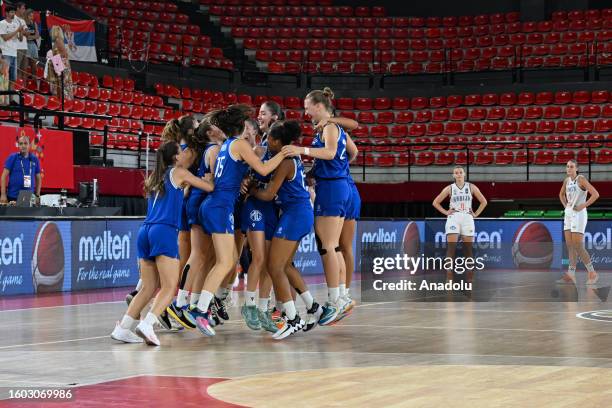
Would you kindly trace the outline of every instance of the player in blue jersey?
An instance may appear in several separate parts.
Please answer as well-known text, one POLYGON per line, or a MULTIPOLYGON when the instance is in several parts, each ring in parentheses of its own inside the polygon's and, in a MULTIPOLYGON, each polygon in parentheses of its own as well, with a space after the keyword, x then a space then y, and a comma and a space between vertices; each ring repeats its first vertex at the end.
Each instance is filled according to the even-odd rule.
POLYGON ((163 143, 156 153, 157 164, 155 169, 145 183, 145 194, 147 195, 148 207, 146 218, 138 233, 137 244, 138 257, 140 261, 140 271, 143 283, 142 288, 132 300, 126 313, 110 335, 113 339, 129 343, 141 342, 139 336, 149 345, 160 345, 153 328, 154 324, 159 322, 159 316, 164 312, 174 296, 179 278, 178 223, 183 196, 182 188, 189 185, 208 191, 214 190, 212 184, 195 176, 179 165, 184 165, 187 155, 175 141, 163 143), (138 323, 141 312, 153 297, 158 288, 160 289, 146 318, 138 323), (135 334, 131 331, 135 327, 135 334))
MULTIPOLYGON (((338 259, 340 267, 339 292, 341 308, 336 321, 341 319, 350 314, 355 304, 349 293, 355 266, 354 260, 353 245, 356 232, 356 220, 359 219, 361 206, 361 198, 352 177, 350 173, 350 167, 347 167, 347 180, 350 193, 346 208, 346 213, 341 232, 339 243, 340 250, 338 259)), ((359 123, 349 118, 339 117, 334 117, 316 124, 316 128, 319 132, 329 123, 334 123, 349 131, 356 129, 359 125, 359 123)), ((347 153, 349 162, 353 161, 359 153, 357 148, 349 134, 347 132, 347 153)), ((308 324, 305 332, 310 328, 308 324)))
POLYGON ((236 265, 238 258, 234 237, 234 208, 236 200, 240 193, 241 184, 249 166, 255 171, 262 175, 270 174, 281 162, 284 157, 281 153, 263 164, 247 141, 239 137, 244 129, 244 123, 248 119, 251 107, 243 105, 233 105, 225 109, 220 110, 211 114, 211 123, 216 126, 228 137, 221 147, 214 167, 214 178, 215 190, 205 199, 200 208, 199 215, 203 229, 207 233, 211 234, 216 257, 215 264, 206 277, 203 290, 195 312, 197 326, 204 335, 215 335, 214 331, 208 321, 208 309, 219 286, 236 265))
MULTIPOLYGON (((198 215, 200 206, 208 193, 198 188, 192 188, 186 202, 186 221, 190 228, 191 242, 191 252, 184 269, 180 287, 178 291, 176 301, 168 307, 168 313, 185 328, 195 328, 195 320, 188 311, 190 306, 196 307, 206 275, 214 263, 214 254, 211 237, 203 232, 198 215)), ((220 130, 210 123, 210 118, 206 115, 197 128, 193 139, 199 147, 199 158, 197 166, 196 176, 212 182, 212 176, 217 155, 224 136, 220 130)))
MULTIPOLYGON (((173 141, 179 144, 182 150, 185 150, 184 163, 185 168, 189 168, 193 175, 197 169, 197 165, 194 169, 193 164, 196 160, 198 153, 198 145, 193 139, 195 129, 199 124, 192 115, 184 115, 179 118, 175 118, 167 122, 162 132, 161 137, 162 142, 173 141)), ((184 200, 182 204, 181 213, 179 220, 179 265, 180 271, 183 271, 191 250, 189 235, 189 229, 186 222, 186 201, 189 194, 189 188, 184 190, 184 200)), ((136 294, 142 284, 142 280, 139 280, 135 291, 131 292, 126 298, 128 305, 131 300, 136 294)), ((170 329, 170 321, 165 313, 161 317, 162 324, 166 329, 170 329)))
MULTIPOLYGON (((245 302, 241 309, 241 313, 248 327, 253 330, 258 330, 262 328, 262 323, 268 331, 276 331, 276 326, 267 312, 271 287, 271 283, 266 270, 267 255, 278 220, 277 209, 272 201, 263 201, 253 196, 249 196, 246 200, 242 212, 241 226, 243 232, 247 234, 247 238, 252 257, 247 274, 248 279, 245 289, 245 302), (256 300, 256 291, 260 280, 264 285, 260 289, 260 302, 259 309, 256 300)), ((271 158, 271 154, 268 148, 268 133, 271 125, 277 121, 284 119, 284 114, 279 104, 273 101, 266 101, 261 105, 258 116, 259 129, 263 132, 260 144, 254 148, 256 153, 264 162, 271 158)), ((264 177, 255 173, 251 176, 259 188, 264 188, 270 180, 269 176, 264 177)))
MULTIPOLYGON (((312 147, 284 146, 282 151, 291 156, 303 154, 315 158, 312 173, 316 181, 315 190, 316 194, 314 206, 315 220, 315 231, 319 238, 318 249, 321 256, 328 288, 328 300, 324 307, 324 312, 319 321, 320 325, 328 325, 336 319, 341 309, 339 290, 340 265, 336 252, 340 251, 339 240, 346 212, 346 208, 350 195, 347 179, 349 165, 347 151, 347 139, 345 131, 339 126, 332 123, 327 123, 322 132, 316 133, 312 143, 312 147)), ((331 119, 333 108, 332 100, 334 95, 329 87, 322 90, 316 90, 309 93, 304 100, 305 111, 315 123, 331 119)))
MULTIPOLYGON (((256 189, 251 193, 260 200, 269 201, 275 200, 281 211, 281 215, 271 243, 268 258, 268 270, 272 279, 277 301, 282 302, 285 315, 283 323, 272 337, 278 340, 282 339, 302 329, 306 324, 297 313, 295 303, 292 297, 291 288, 296 288, 307 307, 307 314, 318 317, 322 314, 323 310, 314 300, 300 274, 292 265, 293 258, 303 237, 311 232, 314 221, 314 217, 303 165, 299 157, 293 157, 284 160, 275 172, 270 182, 263 188, 256 189)), ((274 153, 280 152, 283 146, 290 145, 300 137, 301 131, 300 125, 296 121, 276 122, 270 129, 268 141, 270 151, 274 153)))

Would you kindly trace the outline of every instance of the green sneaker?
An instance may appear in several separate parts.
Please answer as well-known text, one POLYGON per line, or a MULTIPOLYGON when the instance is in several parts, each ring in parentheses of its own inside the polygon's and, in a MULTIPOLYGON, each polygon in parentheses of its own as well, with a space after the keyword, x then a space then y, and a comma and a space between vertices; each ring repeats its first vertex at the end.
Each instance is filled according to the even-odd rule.
POLYGON ((261 330, 261 324, 259 320, 256 306, 249 306, 243 305, 241 308, 241 313, 248 327, 253 330, 261 330))
POLYGON ((278 330, 278 328, 274 321, 273 322, 272 316, 270 311, 266 311, 265 313, 260 310, 258 310, 259 322, 261 323, 261 327, 265 330, 272 333, 276 333, 278 330))

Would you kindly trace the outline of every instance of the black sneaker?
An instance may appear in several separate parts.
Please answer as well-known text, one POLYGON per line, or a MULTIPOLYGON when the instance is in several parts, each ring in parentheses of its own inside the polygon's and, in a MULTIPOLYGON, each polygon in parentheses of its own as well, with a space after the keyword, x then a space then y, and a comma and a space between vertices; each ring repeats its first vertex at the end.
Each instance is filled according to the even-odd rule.
POLYGON ((229 316, 221 299, 215 296, 211 306, 214 314, 220 318, 224 320, 229 320, 229 316))
POLYGON ((177 307, 174 302, 168 306, 166 310, 169 315, 177 322, 181 325, 186 328, 191 329, 195 328, 195 326, 188 318, 185 314, 182 308, 177 307))
POLYGON ((138 294, 138 291, 136 290, 134 290, 127 295, 125 299, 128 306, 129 306, 134 297, 138 294))
POLYGON ((172 326, 167 311, 164 311, 159 317, 159 322, 162 327, 167 330, 171 330, 172 328, 172 326))
POLYGON ((311 308, 307 310, 307 314, 306 323, 303 331, 306 332, 313 329, 317 325, 318 321, 323 313, 323 309, 317 302, 313 302, 311 308))
POLYGON ((215 327, 223 324, 223 322, 217 314, 214 305, 214 300, 209 307, 208 311, 208 318, 209 324, 213 327, 215 327))
POLYGON ((294 319, 290 320, 286 320, 283 326, 275 333, 271 336, 276 340, 280 340, 298 332, 300 330, 305 326, 305 322, 301 318, 299 315, 296 315, 294 319))

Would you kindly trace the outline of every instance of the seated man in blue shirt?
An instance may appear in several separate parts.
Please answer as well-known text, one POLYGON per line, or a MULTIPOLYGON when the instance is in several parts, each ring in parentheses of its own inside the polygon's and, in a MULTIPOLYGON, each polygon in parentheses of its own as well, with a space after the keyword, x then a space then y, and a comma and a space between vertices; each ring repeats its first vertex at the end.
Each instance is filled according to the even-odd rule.
POLYGON ((7 159, 0 180, 0 204, 6 204, 9 202, 16 201, 21 190, 27 190, 35 192, 38 205, 41 188, 41 179, 40 164, 38 158, 29 152, 30 148, 30 141, 28 136, 21 136, 18 141, 19 152, 11 154, 7 159), (7 188, 7 178, 8 180, 8 191, 7 188))

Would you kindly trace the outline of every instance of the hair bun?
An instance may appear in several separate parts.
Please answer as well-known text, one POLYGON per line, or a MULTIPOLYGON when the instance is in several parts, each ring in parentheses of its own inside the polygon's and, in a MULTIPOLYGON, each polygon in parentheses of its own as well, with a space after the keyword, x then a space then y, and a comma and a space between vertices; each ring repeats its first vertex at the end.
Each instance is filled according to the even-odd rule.
POLYGON ((334 93, 331 88, 327 87, 324 87, 323 91, 323 95, 330 99, 334 99, 334 93))

